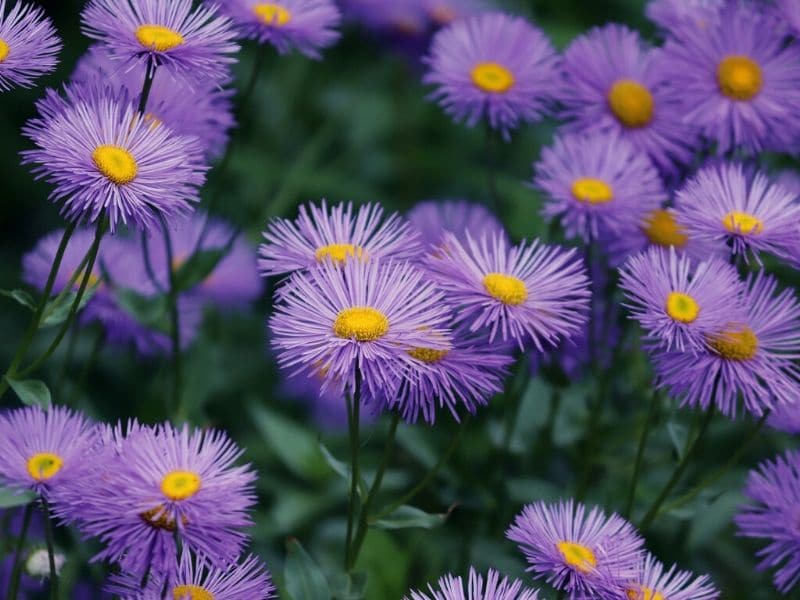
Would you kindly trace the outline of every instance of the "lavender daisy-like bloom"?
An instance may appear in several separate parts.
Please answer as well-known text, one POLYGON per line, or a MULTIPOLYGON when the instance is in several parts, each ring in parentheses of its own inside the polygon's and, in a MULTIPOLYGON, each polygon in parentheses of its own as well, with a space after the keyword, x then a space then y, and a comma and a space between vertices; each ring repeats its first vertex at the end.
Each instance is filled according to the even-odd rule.
POLYGON ((229 16, 237 27, 242 37, 255 40, 260 44, 271 43, 282 55, 294 48, 310 58, 320 58, 320 50, 334 44, 338 39, 340 34, 337 30, 341 20, 340 12, 333 0, 277 0, 269 3, 259 0, 230 0, 220 6, 220 12, 229 16))
POLYGON ((678 91, 668 84, 660 51, 647 47, 637 32, 620 25, 610 24, 600 28, 595 28, 572 42, 565 52, 563 61, 564 79, 560 99, 564 105, 564 116, 572 120, 568 127, 579 132, 611 131, 617 133, 651 158, 662 171, 671 174, 675 171, 675 163, 686 164, 691 158, 696 137, 681 121, 682 115, 679 109, 678 91))
POLYGON ((24 162, 34 165, 34 173, 54 185, 51 200, 63 203, 62 213, 72 221, 96 220, 103 212, 107 213, 112 233, 122 223, 145 229, 157 223, 159 214, 169 218, 191 211, 191 202, 199 201, 198 189, 205 179, 201 150, 195 139, 176 135, 166 127, 156 127, 138 116, 133 105, 107 96, 96 95, 92 97, 77 93, 67 97, 70 105, 57 114, 51 114, 47 99, 38 105, 44 115, 28 122, 22 132, 36 144, 36 149, 23 152, 24 162))
POLYGON ((149 578, 146 587, 141 589, 141 575, 122 574, 113 577, 107 591, 118 596, 123 600, 154 600, 161 597, 165 589, 168 598, 194 600, 266 600, 276 597, 275 588, 265 567, 254 555, 248 555, 242 560, 218 568, 203 557, 193 556, 189 551, 183 551, 180 556, 172 558, 177 563, 172 571, 174 574, 170 577, 156 575, 149 578))
POLYGON ((666 195, 661 179, 650 161, 637 148, 617 134, 600 132, 588 135, 574 134, 557 137, 553 145, 542 150, 541 159, 534 167, 534 184, 546 194, 542 214, 548 219, 559 218, 568 238, 579 237, 589 243, 602 237, 621 237, 637 227, 649 213, 659 208, 666 195))
POLYGON ((745 313, 741 320, 734 319, 721 330, 707 336, 707 350, 700 353, 668 352, 653 348, 652 357, 658 377, 658 387, 668 388, 672 394, 681 398, 683 405, 699 406, 706 410, 712 403, 726 416, 736 417, 739 396, 746 410, 758 416, 771 409, 796 402, 800 371, 794 362, 800 355, 800 306, 791 288, 777 292, 777 281, 761 271, 748 277, 742 297, 742 303, 745 313))
POLYGON ((491 568, 485 578, 471 567, 467 587, 461 577, 457 577, 448 574, 440 578, 435 588, 429 584, 427 593, 420 591, 411 591, 410 596, 406 596, 403 600, 538 600, 538 591, 523 587, 522 581, 509 579, 491 568))
POLYGON ((716 600, 720 597, 720 593, 715 587, 707 575, 695 576, 690 572, 679 570, 675 564, 668 571, 653 555, 649 554, 640 563, 639 574, 635 579, 622 583, 616 578, 609 582, 608 589, 603 590, 603 598, 609 600, 716 600))
POLYGON ((772 16, 744 2, 729 2, 719 13, 719 18, 699 34, 695 26, 676 26, 671 30, 672 38, 664 47, 669 71, 668 78, 681 101, 680 111, 685 122, 699 129, 708 140, 716 143, 718 153, 722 154, 740 146, 756 153, 766 148, 781 149, 794 145, 798 130, 792 117, 800 110, 800 48, 795 44, 785 44, 777 33, 778 23, 772 16))
POLYGON ((743 317, 740 297, 743 290, 736 268, 719 259, 713 259, 694 265, 689 257, 684 254, 678 255, 672 247, 670 250, 655 249, 631 258, 621 271, 620 285, 628 300, 627 306, 633 318, 637 320, 651 338, 668 350, 691 351, 707 348, 708 337, 725 328, 727 324, 743 317))
POLYGON ((677 222, 686 229, 691 237, 722 247, 728 245, 735 256, 742 255, 747 262, 752 254, 760 265, 759 252, 768 252, 784 258, 791 258, 800 243, 800 228, 796 225, 800 219, 800 206, 794 194, 782 186, 773 184, 766 175, 759 173, 749 178, 742 166, 737 164, 726 164, 716 167, 708 167, 700 171, 677 192, 675 209, 677 222))
POLYGON ((54 70, 58 62, 57 55, 63 46, 50 19, 46 17, 44 11, 37 6, 18 2, 8 10, 6 0, 0 0, 0 91, 6 91, 16 86, 29 88, 37 78, 54 70))
MULTIPOLYGON (((25 282, 39 290, 44 289, 62 239, 64 234, 64 230, 57 230, 46 235, 40 239, 32 250, 23 256, 22 263, 22 277, 25 282)), ((74 231, 65 249, 60 266, 54 281, 52 293, 57 294, 67 287, 90 249, 94 240, 95 234, 93 230, 81 228, 74 231)), ((96 261, 88 281, 88 289, 94 289, 96 294, 102 295, 106 293, 106 289, 98 285, 102 276, 100 265, 96 261)), ((81 283, 82 275, 78 275, 73 287, 77 289, 81 283)))
POLYGON ((462 244, 453 234, 446 233, 444 239, 445 255, 429 257, 426 263, 450 305, 455 306, 459 321, 464 320, 472 332, 488 327, 490 343, 499 337, 505 340, 514 340, 522 350, 529 341, 541 352, 546 345, 555 345, 559 340, 577 334, 586 322, 590 296, 588 279, 585 267, 575 251, 542 244, 537 240, 510 247, 504 236, 494 234, 477 241, 468 236, 466 244, 462 244))
POLYGON ((433 95, 453 118, 473 126, 484 117, 491 127, 502 132, 505 137, 522 122, 534 122, 540 120, 546 112, 546 105, 554 95, 558 76, 558 59, 555 51, 543 32, 520 17, 513 17, 497 11, 478 15, 456 22, 437 33, 433 39, 430 52, 425 61, 429 68, 424 78, 425 83, 438 86, 433 95))
POLYGON ((280 275, 330 262, 340 265, 355 259, 362 262, 377 258, 412 259, 420 255, 421 247, 416 235, 408 224, 396 213, 383 220, 383 208, 377 204, 366 204, 354 211, 352 203, 341 203, 329 208, 324 199, 319 206, 311 204, 301 206, 297 220, 275 219, 271 221, 263 235, 266 241, 259 248, 259 269, 264 276, 280 275))
POLYGON ((734 519, 740 536, 754 538, 766 538, 770 542, 757 553, 761 561, 758 566, 759 570, 776 569, 773 581, 778 590, 786 595, 800 580, 800 529, 797 523, 797 506, 800 501, 800 452, 788 450, 784 455, 778 456, 772 461, 764 461, 757 469, 750 472, 744 493, 750 499, 750 503, 742 507, 734 519))
POLYGON ((567 591, 574 600, 585 597, 597 598, 607 579, 612 578, 619 580, 634 580, 643 551, 643 541, 630 523, 615 514, 608 517, 597 507, 588 512, 583 504, 568 500, 554 505, 538 502, 526 506, 506 533, 507 537, 518 544, 530 565, 528 569, 536 579, 544 579, 557 589, 567 591))
POLYGON ((218 15, 216 8, 204 7, 193 8, 193 0, 91 0, 81 14, 83 33, 100 42, 115 61, 148 63, 163 66, 175 76, 193 81, 206 79, 219 82, 229 79, 229 66, 236 61, 232 55, 240 49, 235 42, 236 33, 229 19, 218 15))
POLYGON ((385 390, 391 389, 398 376, 415 360, 406 350, 415 348, 448 349, 447 332, 444 328, 448 314, 441 296, 421 271, 406 263, 349 260, 343 266, 329 263, 307 272, 294 273, 285 283, 269 323, 273 346, 278 352, 278 362, 282 368, 294 369, 295 373, 321 372, 326 375, 323 391, 330 387, 352 393, 356 386, 356 368, 360 371, 370 397, 380 397, 385 390))
POLYGON ((247 512, 255 502, 253 486, 256 476, 249 466, 234 466, 242 451, 223 432, 209 430, 190 431, 188 427, 177 429, 166 423, 154 429, 134 429, 122 443, 109 444, 107 465, 96 473, 91 486, 80 484, 76 491, 81 497, 78 526, 84 534, 98 538, 106 547, 95 557, 118 563, 124 571, 142 577, 147 571, 168 576, 174 572, 178 538, 183 548, 204 556, 215 566, 221 567, 237 558, 247 538, 241 529, 251 524, 247 512))
POLYGON ((45 411, 36 406, 0 412, 0 484, 17 489, 30 489, 50 500, 58 501, 63 487, 81 478, 87 469, 86 460, 97 440, 95 426, 81 415, 63 407, 52 407, 45 411))
POLYGON ((699 29, 704 29, 717 19, 721 8, 725 5, 725 0, 650 0, 646 8, 646 14, 649 19, 668 31, 677 25, 686 24, 693 26, 699 29))
POLYGON ((475 239, 495 233, 505 235, 504 227, 497 217, 485 205, 470 202, 465 200, 433 200, 418 203, 408 212, 407 217, 411 227, 419 233, 422 241, 429 249, 439 247, 445 232, 452 232, 462 243, 466 243, 467 232, 475 239))

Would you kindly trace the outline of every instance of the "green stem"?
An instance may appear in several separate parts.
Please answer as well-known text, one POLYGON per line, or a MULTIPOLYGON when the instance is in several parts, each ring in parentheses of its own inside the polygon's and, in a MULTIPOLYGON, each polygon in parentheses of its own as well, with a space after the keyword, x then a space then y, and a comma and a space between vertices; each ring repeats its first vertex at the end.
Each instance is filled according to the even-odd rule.
POLYGON ((487 183, 490 201, 494 210, 498 210, 500 201, 497 184, 498 154, 497 149, 498 145, 496 132, 487 123, 486 128, 486 135, 485 139, 486 153, 487 183))
POLYGON ((146 108, 152 87, 157 67, 157 65, 151 56, 148 58, 143 85, 137 112, 140 116, 146 114, 146 108))
POLYGON ((169 287, 167 296, 170 314, 171 327, 170 328, 172 347, 173 375, 173 405, 175 409, 175 418, 177 422, 185 420, 187 416, 182 396, 182 372, 180 338, 180 317, 178 307, 178 293, 176 285, 175 272, 173 265, 173 248, 169 228, 165 219, 161 217, 161 222, 166 251, 167 268, 169 287))
POLYGON ((22 526, 17 543, 8 591, 8 600, 17 600, 17 598, 22 569, 22 554, 26 539, 33 511, 33 501, 25 507, 22 526))
POLYGON ((60 596, 58 586, 58 576, 55 563, 55 553, 53 529, 50 510, 46 499, 43 496, 41 499, 44 516, 44 523, 46 543, 48 552, 49 565, 50 577, 49 575, 50 594, 51 600, 59 600, 60 596))
POLYGON ((625 518, 629 518, 634 506, 637 486, 645 449, 650 432, 657 412, 659 399, 659 394, 657 390, 653 390, 649 409, 640 438, 633 470, 626 508, 624 514, 625 518))
POLYGON ((361 373, 357 364, 355 371, 355 383, 353 395, 347 395, 348 416, 351 462, 351 470, 350 474, 351 480, 348 516, 347 529, 345 545, 345 571, 350 573, 352 561, 351 557, 354 525, 358 502, 358 483, 360 479, 359 459, 360 441, 359 428, 361 393, 361 373))

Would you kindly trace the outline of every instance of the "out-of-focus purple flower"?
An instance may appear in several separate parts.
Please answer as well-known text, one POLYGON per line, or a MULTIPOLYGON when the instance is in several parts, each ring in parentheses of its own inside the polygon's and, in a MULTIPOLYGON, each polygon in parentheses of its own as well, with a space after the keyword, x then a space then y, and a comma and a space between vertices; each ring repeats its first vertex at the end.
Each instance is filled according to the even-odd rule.
POLYGON ((574 600, 586 597, 595 599, 609 580, 622 581, 635 580, 643 551, 644 542, 630 523, 615 514, 608 517, 597 506, 587 513, 583 504, 568 500, 554 505, 538 502, 526 506, 506 533, 507 537, 518 544, 530 565, 529 569, 537 579, 543 579, 557 589, 567 591, 574 600))
POLYGON ((498 337, 505 341, 514 340, 523 350, 528 342, 541 352, 545 346, 553 346, 561 339, 577 335, 586 322, 590 296, 589 283, 585 268, 575 251, 542 244, 537 240, 510 247, 504 236, 495 234, 476 241, 468 235, 466 244, 462 244, 453 234, 445 233, 442 255, 428 257, 426 262, 448 303, 456 308, 457 317, 473 332, 488 327, 490 343, 498 337))
POLYGON ((280 275, 326 263, 341 264, 354 261, 363 262, 378 258, 414 259, 422 252, 416 232, 396 213, 383 220, 383 208, 377 204, 366 204, 354 211, 352 203, 340 203, 330 208, 324 199, 320 206, 310 204, 301 206, 297 220, 275 219, 271 221, 263 235, 266 241, 259 248, 258 266, 264 276, 280 275))
POLYGON ((152 62, 167 69, 176 77, 192 81, 209 80, 222 83, 230 77, 230 66, 236 60, 233 56, 240 48, 235 42, 236 33, 230 20, 217 14, 216 8, 204 7, 194 8, 192 0, 90 0, 81 15, 83 34, 100 42, 112 58, 123 63, 138 62, 145 63, 152 62))
POLYGON ((778 17, 782 22, 787 24, 791 32, 796 38, 800 36, 800 5, 794 0, 776 0, 775 8, 778 17))
POLYGON ((548 219, 559 218, 568 238, 580 237, 587 243, 610 237, 622 237, 637 229, 649 213, 659 208, 666 195, 661 179, 650 161, 632 144, 616 133, 596 132, 588 135, 574 134, 557 137, 553 145, 543 149, 540 161, 534 165, 534 184, 546 194, 542 214, 548 219))
POLYGON ((793 118, 800 110, 800 48, 795 44, 785 44, 778 32, 778 22, 772 16, 745 2, 729 2, 719 13, 719 18, 699 33, 695 25, 682 24, 674 26, 664 50, 668 74, 667 79, 680 101, 680 110, 685 122, 700 130, 707 140, 716 144, 717 153, 722 154, 741 147, 755 154, 765 148, 780 150, 792 147, 796 142, 798 128, 793 118))
POLYGON ((766 423, 774 429, 794 435, 800 433, 800 402, 795 402, 791 404, 785 404, 777 407, 770 415, 766 423))
POLYGON ((681 90, 670 85, 664 70, 664 60, 660 51, 648 48, 638 34, 622 25, 610 24, 602 28, 595 28, 573 41, 564 54, 564 80, 560 96, 564 106, 564 115, 572 121, 567 127, 578 132, 609 131, 616 132, 646 154, 666 174, 674 174, 676 163, 682 165, 690 161, 696 141, 696 134, 681 122, 682 114, 679 108, 681 90))
POLYGON ((409 596, 404 597, 404 600, 538 600, 538 591, 523 587, 522 581, 509 579, 493 569, 489 570, 485 578, 471 567, 467 586, 461 577, 457 577, 449 574, 440 578, 435 588, 429 584, 427 593, 420 591, 411 591, 409 596))
POLYGON ((19 2, 9 9, 5 0, 0 0, 0 91, 6 91, 14 87, 31 87, 37 78, 54 70, 58 62, 57 56, 62 48, 62 44, 52 23, 41 8, 30 4, 19 2))
POLYGON ((790 450, 771 461, 764 461, 758 469, 750 472, 745 494, 750 499, 750 503, 742 507, 734 519, 740 536, 754 538, 765 538, 770 542, 757 553, 761 561, 758 566, 759 570, 776 569, 773 581, 778 590, 786 595, 800 580, 800 528, 797 523, 797 507, 800 502, 800 452, 790 450))
POLYGON ((402 35, 419 38, 424 41, 426 34, 441 27, 492 8, 493 4, 486 0, 396 0, 388 4, 383 0, 343 0, 343 6, 347 17, 358 22, 382 35, 402 35))
POLYGON ((716 600, 720 597, 720 593, 715 587, 707 575, 695 576, 691 572, 679 570, 675 564, 669 570, 665 570, 664 565, 649 553, 640 563, 638 576, 630 581, 620 581, 614 578, 603 591, 602 599, 611 600, 716 600))
POLYGON ((800 172, 795 170, 785 169, 774 174, 774 182, 793 194, 797 203, 800 203, 800 172))
POLYGON ((658 385, 682 400, 682 405, 699 406, 706 410, 712 403, 727 417, 736 417, 739 396, 748 412, 760 416, 766 411, 788 404, 796 403, 800 389, 800 371, 794 362, 800 357, 800 307, 792 289, 785 289, 777 293, 777 281, 760 271, 748 277, 742 298, 745 315, 741 321, 733 320, 721 330, 707 336, 708 349, 701 353, 683 352, 667 352, 660 349, 652 349, 652 357, 658 377, 658 385))
POLYGON ((719 12, 725 4, 725 0, 650 0, 646 8, 646 13, 648 18, 667 31, 678 25, 687 25, 695 27, 698 35, 718 18, 719 12))
POLYGON ((558 75, 558 60, 556 52, 542 31, 522 18, 492 11, 455 22, 434 35, 429 54, 425 60, 429 68, 424 78, 425 83, 436 86, 433 95, 451 116, 473 127, 484 117, 493 129, 500 130, 505 137, 522 123, 538 121, 543 118, 548 104, 556 92, 558 75))
POLYGON ((418 232, 423 243, 429 249, 435 249, 440 245, 445 232, 449 232, 456 236, 461 243, 466 243, 466 234, 469 233, 473 239, 479 239, 485 235, 506 235, 503 225, 499 220, 486 206, 464 200, 432 200, 418 203, 407 213, 407 218, 412 228, 418 232))

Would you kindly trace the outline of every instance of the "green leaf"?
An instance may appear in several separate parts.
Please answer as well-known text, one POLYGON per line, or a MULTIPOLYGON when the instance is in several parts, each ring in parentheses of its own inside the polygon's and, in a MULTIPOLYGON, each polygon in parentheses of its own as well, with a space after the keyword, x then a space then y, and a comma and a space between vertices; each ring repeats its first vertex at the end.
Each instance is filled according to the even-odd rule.
MULTIPOLYGON (((69 292, 48 302, 43 313, 45 316, 40 325, 41 327, 45 327, 59 325, 66 320, 77 296, 77 292, 69 292)), ((95 288, 87 288, 82 296, 80 304, 77 313, 85 306, 94 294, 95 288)))
POLYGON ((375 521, 374 526, 385 529, 396 529, 417 528, 430 529, 443 525, 447 518, 448 514, 431 514, 412 506, 405 505, 400 507, 382 519, 375 521))
MULTIPOLYGON (((351 477, 351 470, 349 466, 335 457, 321 441, 320 441, 319 445, 322 456, 326 463, 334 472, 347 481, 348 485, 350 485, 351 477)), ((358 492, 360 497, 364 497, 366 494, 366 482, 362 477, 358 483, 358 492)))
POLYGON ((33 297, 26 291, 18 289, 10 290, 0 289, 0 295, 10 298, 14 300, 21 305, 33 311, 36 309, 36 303, 33 297))
POLYGON ((214 270, 222 258, 224 258, 228 252, 228 247, 198 251, 179 266, 174 275, 175 281, 175 287, 178 292, 190 289, 205 280, 214 270))
POLYGON ((36 494, 28 490, 23 490, 0 487, 0 509, 7 509, 26 505, 33 501, 36 497, 36 494))
POLYGON ((51 394, 46 384, 38 380, 18 380, 7 378, 8 383, 18 396, 23 404, 30 406, 37 406, 46 410, 51 406, 51 394))
POLYGON ((166 297, 162 296, 144 296, 132 290, 124 288, 116 288, 115 293, 116 298, 121 307, 143 325, 163 331, 168 331, 169 327, 168 318, 168 302, 166 297))
POLYGON ((688 434, 688 430, 684 425, 674 422, 669 422, 667 425, 667 429, 670 439, 679 459, 683 458, 684 451, 687 445, 688 434))
POLYGON ((367 572, 356 572, 354 573, 342 573, 336 576, 332 583, 333 595, 336 600, 361 600, 365 597, 367 582, 367 572))
POLYGON ((287 542, 287 557, 284 569, 285 586, 292 600, 330 600, 332 596, 327 580, 317 564, 304 549, 297 539, 291 538, 287 542))

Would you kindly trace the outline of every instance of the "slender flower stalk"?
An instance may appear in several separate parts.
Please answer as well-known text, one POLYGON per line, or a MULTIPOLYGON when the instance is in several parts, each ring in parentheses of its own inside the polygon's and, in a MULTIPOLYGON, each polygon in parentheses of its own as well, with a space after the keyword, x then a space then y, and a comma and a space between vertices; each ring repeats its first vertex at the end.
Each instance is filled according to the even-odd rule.
POLYGON ((44 515, 44 525, 46 542, 48 554, 49 570, 49 578, 50 594, 51 600, 59 600, 60 596, 59 594, 58 577, 56 566, 53 527, 49 505, 45 497, 41 497, 42 508, 44 515))
POLYGON ((31 520, 34 506, 32 502, 25 506, 22 526, 15 551, 8 591, 8 599, 13 600, 17 599, 22 569, 22 554, 31 520))
POLYGON ((354 561, 352 554, 353 537, 356 514, 358 507, 358 485, 360 478, 359 452, 360 448, 359 434, 362 375, 358 364, 356 364, 354 380, 354 390, 351 397, 348 393, 348 425, 350 442, 351 464, 351 480, 346 540, 345 541, 345 571, 349 573, 352 569, 354 561))
POLYGON ((625 511, 623 515, 628 520, 633 509, 640 470, 648 438, 658 410, 659 394, 655 389, 652 394, 649 410, 647 415, 639 442, 630 487, 625 511))
POLYGON ((170 232, 167 223, 162 218, 161 222, 165 246, 166 266, 169 286, 167 292, 167 298, 170 317, 170 332, 172 347, 173 375, 173 386, 172 395, 176 421, 180 421, 186 418, 186 409, 183 405, 182 396, 182 368, 180 338, 180 316, 178 308, 178 294, 176 278, 175 260, 170 232))

